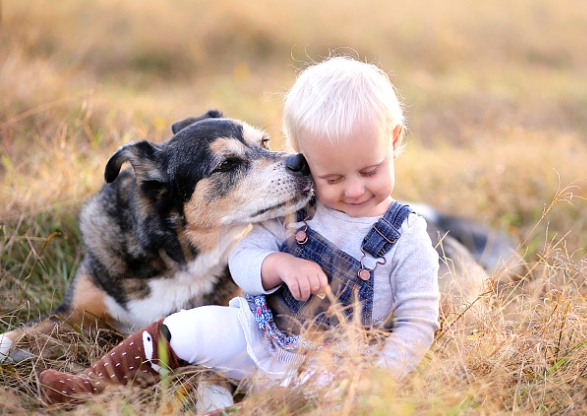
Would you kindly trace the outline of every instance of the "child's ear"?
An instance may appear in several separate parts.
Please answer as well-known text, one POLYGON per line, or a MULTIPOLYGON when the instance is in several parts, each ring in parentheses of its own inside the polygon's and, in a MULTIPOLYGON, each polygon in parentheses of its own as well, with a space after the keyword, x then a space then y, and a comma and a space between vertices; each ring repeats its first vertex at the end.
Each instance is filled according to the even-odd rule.
POLYGON ((396 125, 393 131, 393 147, 395 151, 399 145, 401 136, 402 135, 403 127, 401 124, 397 124, 399 125, 396 125))
POLYGON ((397 124, 393 130, 393 137, 392 144, 394 153, 394 157, 397 156, 396 153, 399 148, 400 142, 401 144, 401 139, 403 130, 403 126, 401 124, 397 124))

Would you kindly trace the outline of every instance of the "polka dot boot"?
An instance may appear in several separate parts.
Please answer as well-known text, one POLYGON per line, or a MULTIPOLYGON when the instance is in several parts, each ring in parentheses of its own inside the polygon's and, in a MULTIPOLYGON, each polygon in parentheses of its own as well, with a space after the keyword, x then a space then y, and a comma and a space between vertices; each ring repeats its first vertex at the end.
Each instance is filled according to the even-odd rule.
POLYGON ((80 374, 75 375, 56 371, 52 369, 43 371, 39 376, 41 392, 47 403, 51 404, 83 401, 83 397, 89 394, 99 394, 110 384, 148 386, 154 384, 160 379, 160 375, 186 364, 177 358, 169 344, 170 336, 169 332, 161 319, 136 332, 113 349, 91 367, 80 374))

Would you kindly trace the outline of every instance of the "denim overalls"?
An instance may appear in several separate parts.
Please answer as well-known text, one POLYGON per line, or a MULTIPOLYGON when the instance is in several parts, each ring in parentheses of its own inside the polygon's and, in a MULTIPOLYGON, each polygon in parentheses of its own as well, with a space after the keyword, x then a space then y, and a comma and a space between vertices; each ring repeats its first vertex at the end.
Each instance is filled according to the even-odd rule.
MULTIPOLYGON (((298 229, 295 235, 288 237, 279 251, 290 253, 296 257, 313 261, 319 264, 327 276, 333 294, 337 303, 342 308, 338 314, 329 309, 332 304, 331 299, 313 295, 306 301, 297 301, 284 283, 276 292, 267 295, 252 296, 244 294, 260 328, 269 338, 282 348, 289 350, 297 349, 300 345, 299 334, 302 328, 310 324, 325 327, 333 327, 337 325, 340 315, 349 320, 358 318, 364 326, 369 327, 372 323, 372 315, 374 291, 373 282, 374 271, 378 264, 384 264, 386 254, 400 237, 399 229, 411 211, 409 207, 394 201, 382 218, 375 223, 363 240, 361 249, 364 254, 362 259, 358 260, 340 250, 306 224, 298 229), (377 264, 371 271, 363 266, 363 259, 367 254, 377 259, 377 264), (353 317, 356 312, 360 313, 360 317, 353 317)), ((304 209, 298 212, 298 219, 308 219, 304 209)))

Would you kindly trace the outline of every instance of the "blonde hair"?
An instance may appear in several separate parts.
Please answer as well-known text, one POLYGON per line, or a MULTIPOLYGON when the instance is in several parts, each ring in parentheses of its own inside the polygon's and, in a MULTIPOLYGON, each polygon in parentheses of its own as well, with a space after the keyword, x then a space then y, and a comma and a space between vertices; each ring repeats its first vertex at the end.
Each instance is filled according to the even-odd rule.
POLYGON ((302 131, 328 139, 332 143, 337 143, 350 136, 358 122, 379 126, 382 139, 392 141, 393 129, 399 125, 403 127, 399 143, 401 145, 405 128, 402 106, 397 97, 394 87, 386 73, 375 65, 363 62, 347 56, 337 56, 308 67, 301 72, 289 92, 285 94, 283 125, 283 132, 290 148, 299 152, 298 136, 302 131))

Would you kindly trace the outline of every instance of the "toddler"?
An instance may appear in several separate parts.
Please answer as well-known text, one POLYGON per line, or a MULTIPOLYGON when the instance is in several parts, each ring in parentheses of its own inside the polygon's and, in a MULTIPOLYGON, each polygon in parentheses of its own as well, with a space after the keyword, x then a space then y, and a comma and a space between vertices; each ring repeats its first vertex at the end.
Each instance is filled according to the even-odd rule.
POLYGON ((132 380, 145 384, 155 383, 161 373, 186 365, 196 365, 216 370, 235 380, 247 380, 255 376, 288 383, 315 344, 305 336, 306 328, 330 328, 341 325, 341 319, 347 319, 381 331, 379 346, 365 345, 365 353, 374 355, 375 364, 389 371, 398 380, 415 368, 431 344, 438 325, 439 294, 437 277, 439 260, 427 234, 425 220, 391 197, 395 185, 394 160, 401 150, 404 132, 404 119, 401 105, 387 74, 376 66, 347 57, 332 57, 301 72, 285 99, 283 128, 286 139, 291 148, 305 157, 315 185, 316 200, 290 220, 282 218, 254 225, 230 256, 229 265, 233 277, 245 295, 232 299, 228 307, 206 306, 179 312, 154 323, 132 335, 84 373, 75 376, 48 370, 40 374, 41 389, 49 402, 68 401, 80 394, 101 392, 107 382, 127 384, 132 380))

